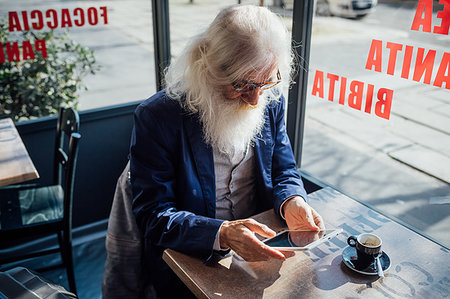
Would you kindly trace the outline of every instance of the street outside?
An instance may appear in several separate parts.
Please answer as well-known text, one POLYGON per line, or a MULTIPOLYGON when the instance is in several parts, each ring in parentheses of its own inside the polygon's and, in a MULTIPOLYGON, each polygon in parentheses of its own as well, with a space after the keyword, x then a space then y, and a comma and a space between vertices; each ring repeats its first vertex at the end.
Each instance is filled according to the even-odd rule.
MULTIPOLYGON (((338 188, 348 194, 416 228, 446 245, 450 246, 450 143, 450 90, 441 88, 364 69, 372 39, 412 45, 437 50, 439 54, 449 50, 450 36, 411 32, 410 27, 415 11, 415 5, 399 5, 393 3, 379 3, 375 12, 361 19, 347 19, 336 17, 314 17, 311 53, 309 68, 308 95, 301 169, 338 188), (317 70, 331 73, 395 90, 389 120, 311 95, 314 77, 317 70)), ((3 17, 10 10, 21 11, 21 3, 44 10, 48 8, 108 6, 109 25, 93 27, 73 28, 70 32, 73 39, 94 50, 101 69, 97 74, 88 76, 84 81, 89 90, 80 93, 79 110, 86 110, 145 99, 156 91, 154 68, 151 2, 145 0, 123 1, 28 1, 0 1, 0 9, 3 17)), ((198 33, 210 23, 220 9, 238 1, 196 0, 191 5, 188 0, 170 1, 171 51, 175 58, 189 38, 198 33)), ((284 21, 290 28, 292 24, 291 18, 285 16, 284 21)), ((285 9, 281 14, 288 16, 293 12, 285 9)), ((402 71, 399 62, 396 66, 396 74, 402 71)), ((435 73, 439 65, 438 59, 435 63, 435 73)), ((387 57, 382 62, 386 70, 387 57)), ((260 1, 241 1, 256 4, 260 1)))
MULTIPOLYGON (((372 39, 419 46, 442 53, 449 49, 450 37, 414 32, 410 30, 416 6, 403 7, 380 3, 375 12, 360 20, 316 17, 314 22, 309 74, 309 83, 302 167, 310 173, 386 213, 399 219, 449 246, 450 242, 448 231, 450 224, 450 150, 450 90, 412 81, 368 70, 365 67, 372 39), (389 120, 370 115, 311 95, 315 70, 320 70, 373 84, 377 87, 387 87, 395 91, 389 120)), ((395 75, 401 72, 401 59, 397 59, 395 75)), ((383 65, 386 70, 388 55, 383 52, 383 65)), ((438 69, 440 62, 436 59, 434 70, 438 69)))

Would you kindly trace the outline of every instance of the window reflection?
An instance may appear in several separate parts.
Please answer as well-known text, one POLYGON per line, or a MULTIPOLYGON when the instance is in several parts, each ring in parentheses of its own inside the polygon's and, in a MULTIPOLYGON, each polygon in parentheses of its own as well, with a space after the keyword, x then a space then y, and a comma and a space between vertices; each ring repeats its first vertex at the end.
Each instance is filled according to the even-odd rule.
MULTIPOLYGON (((419 20, 422 24, 418 30, 412 30, 416 13, 419 2, 379 1, 374 11, 361 18, 315 15, 313 22, 306 113, 302 160, 302 169, 331 184, 352 196, 362 200, 399 219, 445 244, 450 245, 450 237, 446 232, 450 226, 450 171, 450 156, 447 149, 450 145, 449 78, 446 72, 449 35, 429 33, 424 20, 419 20), (386 103, 387 96, 380 96, 380 90, 392 91, 388 112, 386 103)), ((438 11, 443 10, 443 5, 429 1, 434 6, 431 15, 432 28, 439 25, 438 11)))

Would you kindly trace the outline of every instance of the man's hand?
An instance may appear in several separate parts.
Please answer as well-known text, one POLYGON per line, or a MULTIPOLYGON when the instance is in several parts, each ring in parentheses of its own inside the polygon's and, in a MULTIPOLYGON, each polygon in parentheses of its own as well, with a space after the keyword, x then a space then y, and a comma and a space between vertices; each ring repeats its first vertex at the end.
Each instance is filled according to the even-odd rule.
POLYGON ((271 259, 278 259, 285 260, 285 256, 279 251, 271 248, 256 238, 255 233, 265 237, 273 237, 277 234, 265 225, 262 224, 252 219, 242 219, 244 220, 239 220, 224 222, 219 232, 220 246, 223 248, 230 248, 246 261, 263 261, 271 259))
POLYGON ((325 229, 323 221, 320 215, 311 207, 299 196, 295 196, 287 201, 283 206, 283 210, 285 219, 288 226, 290 230, 314 230, 325 229))

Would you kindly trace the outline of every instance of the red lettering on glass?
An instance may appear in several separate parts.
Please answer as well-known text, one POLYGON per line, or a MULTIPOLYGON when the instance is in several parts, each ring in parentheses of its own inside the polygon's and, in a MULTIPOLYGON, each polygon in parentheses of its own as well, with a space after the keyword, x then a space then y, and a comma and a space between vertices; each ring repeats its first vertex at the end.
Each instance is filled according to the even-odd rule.
POLYGON ((434 50, 429 50, 424 60, 424 57, 423 59, 425 49, 423 48, 418 48, 416 62, 414 70, 413 79, 415 81, 419 82, 425 72, 424 83, 429 84, 430 84, 435 59, 436 51, 434 50))
POLYGON ((35 20, 37 17, 37 22, 32 22, 32 28, 36 30, 39 30, 43 28, 44 27, 43 16, 42 12, 39 10, 33 10, 30 15, 31 17, 31 19, 35 20))
POLYGON ((408 45, 405 46, 405 51, 403 61, 402 72, 401 77, 407 79, 409 78, 409 75, 412 57, 413 47, 408 45))
POLYGON ((23 41, 22 47, 23 53, 23 60, 34 59, 35 59, 35 57, 33 49, 30 41, 23 41))
POLYGON ((442 87, 442 85, 445 81, 446 86, 447 87, 445 88, 450 90, 450 53, 444 53, 444 55, 442 59, 433 85, 438 87, 442 87))
POLYGON ((13 42, 11 46, 11 43, 6 43, 6 47, 8 59, 9 62, 14 61, 20 61, 20 56, 19 51, 18 42, 13 42))
POLYGON ((449 33, 450 23, 450 0, 440 0, 439 3, 444 5, 444 7, 442 11, 438 11, 437 14, 437 18, 441 18, 441 24, 439 27, 437 26, 434 27, 433 32, 434 33, 447 35, 449 33))
POLYGON ((21 12, 24 25, 24 26, 23 30, 28 31, 30 30, 28 22, 28 18, 27 13, 26 11, 23 11, 21 12))
POLYGON ((366 95, 365 112, 370 114, 371 110, 372 102, 373 95, 374 85, 370 84, 368 84, 367 92, 366 95))
POLYGON ((4 63, 5 61, 5 56, 4 52, 3 45, 4 44, 0 43, 0 63, 4 63))
POLYGON ((103 24, 108 24, 107 6, 103 6, 101 7, 90 7, 86 11, 81 8, 75 8, 73 11, 67 8, 62 8, 61 10, 49 9, 44 12, 37 10, 33 10, 29 15, 27 11, 21 11, 21 13, 14 11, 8 12, 9 32, 18 31, 31 30, 29 29, 39 30, 46 26, 51 29, 55 29, 59 26, 62 28, 69 27, 73 27, 73 24, 78 27, 84 26, 86 18, 89 24, 93 26, 98 25, 99 22, 103 22, 103 24))
POLYGON ((34 50, 32 45, 32 41, 26 40, 22 42, 22 50, 20 50, 18 42, 9 42, 3 43, 5 44, 0 43, 0 63, 5 63, 7 58, 8 62, 17 61, 35 59, 36 57, 36 51, 39 51, 43 58, 47 58, 46 41, 43 39, 34 41, 34 50), (5 55, 3 44, 6 46, 6 57, 5 55))
MULTIPOLYGON (((344 105, 347 98, 348 106, 356 110, 361 111, 364 103, 364 112, 371 114, 375 86, 372 84, 367 84, 367 88, 365 87, 366 83, 356 80, 349 80, 349 92, 348 97, 346 97, 347 78, 330 73, 327 73, 326 78, 330 81, 328 85, 324 84, 324 72, 316 69, 312 95, 317 96, 323 99, 326 92, 328 92, 328 97, 329 101, 334 101, 333 95, 336 88, 339 88, 335 85, 340 84, 339 104, 344 105), (329 86, 328 90, 324 90, 324 86, 329 86)), ((374 114, 385 119, 389 119, 393 94, 393 90, 385 88, 380 88, 377 93, 377 101, 375 104, 374 114)))
POLYGON ((431 32, 432 13, 433 5, 433 0, 419 0, 415 15, 413 21, 411 28, 411 30, 419 31, 421 25, 424 32, 431 32))
POLYGON ((62 9, 61 12, 61 26, 62 28, 67 27, 72 27, 72 23, 70 15, 68 9, 62 9))
POLYGON ((328 99, 329 101, 333 101, 334 100, 334 96, 335 84, 338 79, 339 81, 339 76, 332 74, 329 73, 328 72, 327 77, 330 81, 329 86, 329 90, 328 99))
POLYGON ((387 48, 390 49, 388 65, 387 74, 392 75, 394 74, 395 67, 397 56, 397 52, 402 50, 402 45, 397 43, 387 42, 387 48))
POLYGON ((369 70, 371 70, 374 65, 375 67, 374 71, 381 72, 382 52, 382 41, 373 39, 371 45, 368 56, 365 68, 369 70))
MULTIPOLYGON (((416 57, 413 69, 413 76, 412 80, 419 82, 423 79, 423 83, 427 84, 431 84, 433 73, 434 63, 435 65, 437 50, 427 50, 423 48, 416 48, 416 57)), ((389 61, 388 61, 386 73, 390 75, 395 75, 396 63, 399 52, 404 51, 403 59, 401 69, 401 78, 409 79, 414 48, 413 46, 407 45, 404 46, 397 43, 387 42, 386 47, 389 51, 389 61)), ((382 41, 373 40, 368 59, 367 58, 366 69, 372 70, 375 65, 375 71, 381 72, 382 60, 382 41)), ((447 52, 443 54, 439 69, 442 71, 438 72, 440 78, 435 78, 436 86, 442 86, 442 82, 446 82, 447 58, 449 54, 447 52)))
POLYGON ((339 104, 344 105, 345 103, 345 96, 346 96, 345 92, 346 88, 347 78, 342 76, 341 79, 340 93, 339 100, 339 104))
POLYGON ((74 22, 75 25, 80 27, 84 25, 85 23, 84 13, 83 9, 79 8, 75 8, 77 9, 74 9, 74 16, 79 16, 79 20, 75 19, 74 22))
POLYGON ((54 29, 58 27, 58 23, 57 14, 56 10, 52 9, 48 10, 47 9, 45 16, 46 14, 46 18, 49 19, 46 24, 50 29, 54 29), (53 23, 51 19, 51 18, 53 18, 53 23))
POLYGON ((87 11, 88 23, 91 25, 97 25, 98 21, 98 17, 96 8, 94 7, 89 7, 87 11))
POLYGON ((101 10, 100 16, 103 17, 104 23, 104 24, 108 24, 107 12, 107 8, 104 6, 98 8, 101 10))
POLYGON ((350 84, 350 93, 348 97, 348 106, 357 110, 361 110, 361 109, 363 94, 364 83, 363 82, 354 80, 350 84))
POLYGON ((8 12, 8 16, 9 30, 10 32, 17 31, 22 31, 22 28, 20 24, 19 18, 17 12, 8 12))
POLYGON ((388 120, 390 116, 391 105, 392 101, 393 94, 393 90, 392 90, 385 88, 381 88, 378 90, 377 97, 378 101, 375 105, 375 114, 380 117, 384 118, 388 120))
MULTIPOLYGON (((419 0, 419 1, 413 21, 411 28, 411 30, 420 31, 420 27, 422 26, 422 32, 431 32, 432 24, 433 0, 419 0)), ((443 5, 443 10, 437 12, 436 18, 441 19, 440 26, 434 26, 433 33, 442 34, 446 35, 449 33, 450 23, 450 0, 440 0, 439 3, 443 5)))
POLYGON ((317 96, 317 92, 320 98, 323 98, 324 88, 324 81, 323 72, 318 70, 316 70, 316 72, 313 85, 312 94, 312 95, 317 96))
POLYGON ((47 58, 47 56, 46 41, 43 39, 39 40, 36 40, 35 43, 35 47, 36 51, 40 51, 43 59, 47 58))

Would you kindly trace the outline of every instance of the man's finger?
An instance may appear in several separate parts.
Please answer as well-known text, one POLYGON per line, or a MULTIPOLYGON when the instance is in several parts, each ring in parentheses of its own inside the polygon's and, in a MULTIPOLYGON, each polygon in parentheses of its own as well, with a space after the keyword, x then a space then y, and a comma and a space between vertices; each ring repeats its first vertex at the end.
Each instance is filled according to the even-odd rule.
POLYGON ((252 219, 242 224, 244 224, 248 229, 249 229, 253 232, 257 233, 262 236, 265 237, 274 237, 276 234, 276 232, 271 229, 267 226, 256 221, 252 219))
POLYGON ((252 233, 250 237, 249 235, 250 240, 249 241, 253 243, 254 243, 255 247, 252 248, 256 249, 254 253, 255 254, 257 254, 257 252, 262 256, 269 257, 267 258, 272 258, 284 260, 286 259, 285 255, 279 251, 265 244, 257 238, 252 233))
POLYGON ((283 253, 264 244, 264 248, 266 255, 272 258, 283 260, 287 259, 283 253))
POLYGON ((311 211, 315 225, 321 229, 325 229, 325 226, 322 217, 312 208, 311 207, 311 211))
POLYGON ((325 229, 325 225, 321 216, 316 212, 315 215, 314 220, 315 218, 315 224, 321 229, 325 229))
MULTIPOLYGON (((254 242, 256 242, 261 250, 261 253, 265 255, 270 258, 285 260, 286 258, 284 254, 278 250, 275 249, 267 245, 261 241, 253 235, 251 238, 252 238, 254 242)), ((255 222, 259 225, 265 226, 265 225, 255 222)), ((266 228, 270 230, 268 227, 266 228)))
POLYGON ((283 251, 279 251, 284 254, 283 255, 287 258, 293 257, 295 254, 295 252, 294 251, 285 250, 283 251))
POLYGON ((315 230, 319 230, 320 228, 320 227, 316 225, 315 221, 315 217, 313 215, 312 208, 311 208, 306 211, 307 215, 306 216, 306 220, 308 224, 311 228, 315 230))

